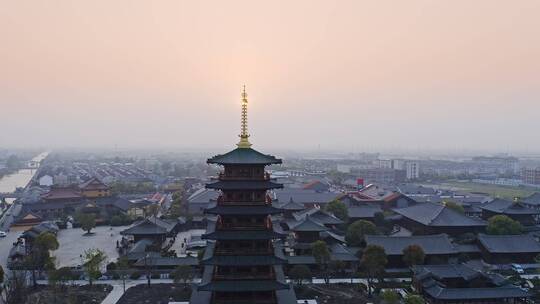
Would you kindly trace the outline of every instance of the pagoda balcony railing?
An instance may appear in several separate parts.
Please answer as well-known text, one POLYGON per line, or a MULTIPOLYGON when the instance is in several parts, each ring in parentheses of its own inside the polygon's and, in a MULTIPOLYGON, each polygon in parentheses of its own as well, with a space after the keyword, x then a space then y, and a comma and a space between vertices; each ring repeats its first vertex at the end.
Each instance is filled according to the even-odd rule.
POLYGON ((214 254, 219 255, 272 255, 274 254, 274 250, 270 248, 236 248, 228 249, 216 248, 214 252, 214 254))
POLYGON ((217 228, 217 230, 270 230, 271 228, 272 227, 268 227, 266 223, 218 223, 217 228))
POLYGON ((226 175, 225 173, 221 172, 217 175, 219 180, 240 181, 247 181, 251 180, 260 181, 267 181, 271 180, 271 177, 269 173, 266 173, 262 175, 254 175, 234 176, 226 175))
POLYGON ((266 195, 265 199, 262 201, 246 200, 248 201, 231 200, 233 201, 226 201, 222 195, 221 195, 217 198, 216 202, 221 205, 267 205, 272 203, 272 198, 268 195, 266 195))
POLYGON ((229 274, 214 274, 213 277, 214 280, 274 280, 276 276, 272 273, 231 273, 229 274))
POLYGON ((238 300, 232 299, 215 299, 215 297, 211 303, 216 304, 250 304, 254 303, 263 304, 273 304, 277 303, 276 299, 272 298, 264 299, 259 298, 253 299, 236 299, 238 300))

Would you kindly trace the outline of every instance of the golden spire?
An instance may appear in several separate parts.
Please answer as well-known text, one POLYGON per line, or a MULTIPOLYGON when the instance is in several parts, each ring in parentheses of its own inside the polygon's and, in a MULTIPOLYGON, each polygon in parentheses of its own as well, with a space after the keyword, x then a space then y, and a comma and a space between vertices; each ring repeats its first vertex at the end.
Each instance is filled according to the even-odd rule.
POLYGON ((248 109, 247 108, 248 105, 247 94, 245 90, 245 86, 244 84, 243 89, 241 96, 242 97, 241 118, 241 134, 239 135, 240 139, 239 143, 236 145, 240 148, 250 148, 251 144, 248 139, 249 138, 247 120, 248 109))

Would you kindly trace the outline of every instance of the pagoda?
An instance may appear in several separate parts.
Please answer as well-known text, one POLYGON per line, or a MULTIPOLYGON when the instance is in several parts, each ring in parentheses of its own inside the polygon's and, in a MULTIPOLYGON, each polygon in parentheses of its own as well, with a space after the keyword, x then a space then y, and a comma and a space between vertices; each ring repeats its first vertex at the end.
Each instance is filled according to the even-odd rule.
POLYGON ((271 197, 266 193, 270 190, 284 187, 271 179, 265 169, 267 165, 281 164, 281 160, 259 152, 251 148, 247 126, 248 102, 245 87, 242 93, 241 128, 240 140, 235 149, 225 154, 215 156, 207 160, 208 164, 220 165, 223 169, 216 181, 205 185, 209 189, 215 189, 220 193, 216 203, 205 211, 208 214, 215 216, 215 220, 209 221, 207 232, 202 238, 209 240, 201 263, 204 267, 202 282, 193 289, 190 304, 239 304, 243 303, 266 304, 292 304, 297 302, 293 287, 285 281, 282 265, 286 263, 280 241, 285 235, 279 232, 279 225, 273 226, 271 215, 281 213, 281 209, 273 207, 271 197))

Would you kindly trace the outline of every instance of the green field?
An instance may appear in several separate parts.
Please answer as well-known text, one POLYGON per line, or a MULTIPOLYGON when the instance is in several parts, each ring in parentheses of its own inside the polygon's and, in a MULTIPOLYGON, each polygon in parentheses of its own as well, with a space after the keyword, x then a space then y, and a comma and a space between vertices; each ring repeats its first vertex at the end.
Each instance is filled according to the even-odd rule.
POLYGON ((446 182, 441 184, 441 186, 451 188, 457 188, 465 191, 479 193, 484 193, 489 195, 494 198, 499 197, 505 199, 513 200, 516 196, 522 198, 529 196, 535 192, 535 189, 526 187, 515 187, 507 186, 491 185, 481 184, 469 182, 459 182, 456 181, 452 182, 446 182))

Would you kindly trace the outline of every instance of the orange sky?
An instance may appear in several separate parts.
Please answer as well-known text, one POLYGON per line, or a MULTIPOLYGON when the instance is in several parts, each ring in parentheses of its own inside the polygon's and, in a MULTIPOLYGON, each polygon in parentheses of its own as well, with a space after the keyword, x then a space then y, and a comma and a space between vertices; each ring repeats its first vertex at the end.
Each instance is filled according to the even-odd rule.
POLYGON ((3 122, 13 127, 0 133, 0 142, 7 145, 94 146, 130 146, 229 147, 235 142, 238 126, 240 87, 246 83, 250 97, 250 126, 254 141, 259 147, 301 149, 316 148, 369 150, 397 148, 483 149, 497 151, 540 151, 540 142, 532 140, 540 126, 540 1, 219 1, 0 1, 0 102, 3 122))

